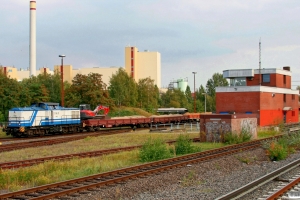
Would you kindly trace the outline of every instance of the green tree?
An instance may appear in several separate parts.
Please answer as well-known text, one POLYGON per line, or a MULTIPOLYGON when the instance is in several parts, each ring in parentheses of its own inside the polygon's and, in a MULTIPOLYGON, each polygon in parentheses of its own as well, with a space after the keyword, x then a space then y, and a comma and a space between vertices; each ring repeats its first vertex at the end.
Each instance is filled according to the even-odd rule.
POLYGON ((187 99, 184 93, 179 89, 168 89, 167 92, 161 95, 162 103, 162 107, 171 107, 178 108, 182 107, 187 108, 189 107, 189 104, 187 99))
MULTIPOLYGON (((196 93, 197 99, 198 100, 197 103, 198 112, 203 112, 205 111, 205 97, 206 99, 207 97, 206 91, 205 89, 202 84, 201 84, 198 90, 199 92, 196 93), (206 93, 206 97, 205 96, 206 93)), ((206 100, 206 105, 207 107, 208 103, 206 100)), ((207 109, 206 109, 207 112, 209 110, 207 109)))
POLYGON ((158 107, 158 100, 159 92, 157 87, 154 83, 154 80, 149 78, 143 78, 145 79, 140 79, 138 82, 137 88, 138 90, 138 103, 139 107, 144 109, 148 111, 149 112, 151 112, 158 107))
POLYGON ((29 103, 42 102, 46 102, 50 100, 49 93, 49 91, 45 86, 37 77, 33 76, 28 79, 23 79, 21 83, 22 86, 26 92, 29 96, 28 98, 29 102, 24 103, 29 103))
POLYGON ((80 104, 85 103, 90 104, 91 108, 95 108, 99 104, 108 106, 112 106, 113 104, 112 100, 109 97, 108 91, 106 89, 106 84, 103 83, 102 79, 100 74, 96 73, 91 73, 87 75, 78 74, 73 78, 71 86, 67 87, 65 94, 65 102, 67 106, 76 107, 78 107, 80 104))
POLYGON ((22 88, 21 84, 16 80, 8 77, 0 70, 0 111, 6 120, 7 120, 8 112, 10 108, 17 107, 27 105, 29 104, 28 99, 30 97, 27 92, 25 88, 22 88))
MULTIPOLYGON (((185 96, 188 104, 186 107, 190 112, 194 110, 194 99, 192 95, 192 93, 189 86, 188 85, 185 92, 185 96)), ((196 98, 196 103, 197 101, 197 96, 196 98)), ((197 102, 196 104, 196 109, 197 107, 197 102)))
POLYGON ((137 83, 130 77, 129 76, 123 68, 119 68, 115 75, 114 73, 110 79, 110 86, 108 87, 109 93, 111 98, 115 100, 115 104, 119 106, 124 105, 122 106, 126 106, 137 107, 138 95, 137 83))
MULTIPOLYGON (((39 82, 44 85, 44 86, 48 91, 49 102, 61 102, 61 78, 59 74, 53 74, 55 75, 47 74, 41 74, 37 76, 38 82, 39 82)), ((66 91, 66 88, 70 87, 70 85, 66 80, 64 83, 64 88, 66 91)))
POLYGON ((215 100, 216 94, 216 87, 224 86, 228 86, 228 82, 224 77, 223 79, 223 75, 219 73, 214 73, 211 79, 208 80, 206 86, 207 96, 208 94, 207 99, 208 107, 210 111, 215 111, 216 107, 216 98, 215 100))

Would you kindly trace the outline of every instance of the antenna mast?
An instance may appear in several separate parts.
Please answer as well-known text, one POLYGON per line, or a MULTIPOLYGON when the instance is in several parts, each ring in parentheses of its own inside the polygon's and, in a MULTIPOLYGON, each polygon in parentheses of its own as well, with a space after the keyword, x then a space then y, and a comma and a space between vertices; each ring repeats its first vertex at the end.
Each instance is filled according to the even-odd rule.
POLYGON ((261 39, 260 37, 259 44, 259 85, 261 85, 261 39))

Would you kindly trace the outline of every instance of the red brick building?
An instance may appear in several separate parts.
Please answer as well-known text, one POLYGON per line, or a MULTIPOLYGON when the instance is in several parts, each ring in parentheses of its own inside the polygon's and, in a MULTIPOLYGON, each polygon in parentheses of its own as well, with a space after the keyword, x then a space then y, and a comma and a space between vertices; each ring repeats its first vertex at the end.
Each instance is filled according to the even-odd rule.
POLYGON ((259 126, 273 125, 283 123, 299 122, 298 117, 299 112, 298 105, 299 90, 291 90, 291 74, 290 67, 284 67, 283 70, 272 68, 257 70, 250 69, 234 70, 227 70, 223 71, 223 77, 230 79, 230 87, 216 87, 216 113, 219 114, 256 114, 257 118, 257 122, 259 126))

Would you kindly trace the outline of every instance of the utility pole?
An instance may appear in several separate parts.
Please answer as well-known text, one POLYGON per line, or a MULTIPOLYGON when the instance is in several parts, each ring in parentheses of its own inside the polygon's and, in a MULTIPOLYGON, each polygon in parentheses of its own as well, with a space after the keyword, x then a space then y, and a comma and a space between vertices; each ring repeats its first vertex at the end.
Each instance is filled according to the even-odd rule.
POLYGON ((194 113, 196 113, 196 99, 195 86, 195 74, 198 72, 192 72, 194 75, 194 113))
POLYGON ((60 58, 61 56, 61 68, 60 66, 61 74, 61 106, 64 107, 64 88, 63 73, 63 58, 66 56, 64 55, 59 55, 60 58))
POLYGON ((261 38, 259 41, 259 84, 261 87, 261 38))

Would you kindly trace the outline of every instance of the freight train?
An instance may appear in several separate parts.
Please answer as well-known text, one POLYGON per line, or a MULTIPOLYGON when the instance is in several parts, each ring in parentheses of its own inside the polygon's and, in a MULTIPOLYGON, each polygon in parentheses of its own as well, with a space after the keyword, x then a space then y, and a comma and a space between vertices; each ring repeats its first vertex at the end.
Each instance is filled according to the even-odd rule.
MULTIPOLYGON (((124 117, 111 119, 99 118, 94 115, 90 111, 86 110, 87 106, 80 106, 80 108, 70 108, 62 107, 57 103, 42 102, 33 104, 29 107, 17 108, 13 108, 9 110, 9 119, 7 127, 3 127, 3 131, 8 135, 15 137, 40 136, 48 134, 65 133, 75 133, 79 132, 100 130, 102 128, 129 126, 133 128, 146 127, 150 127, 151 124, 174 123, 184 122, 198 120, 200 119, 200 114, 169 115, 146 117, 124 117), (88 113, 91 117, 87 117, 88 113)), ((107 115, 108 107, 97 107, 96 111, 103 108, 107 115)))

